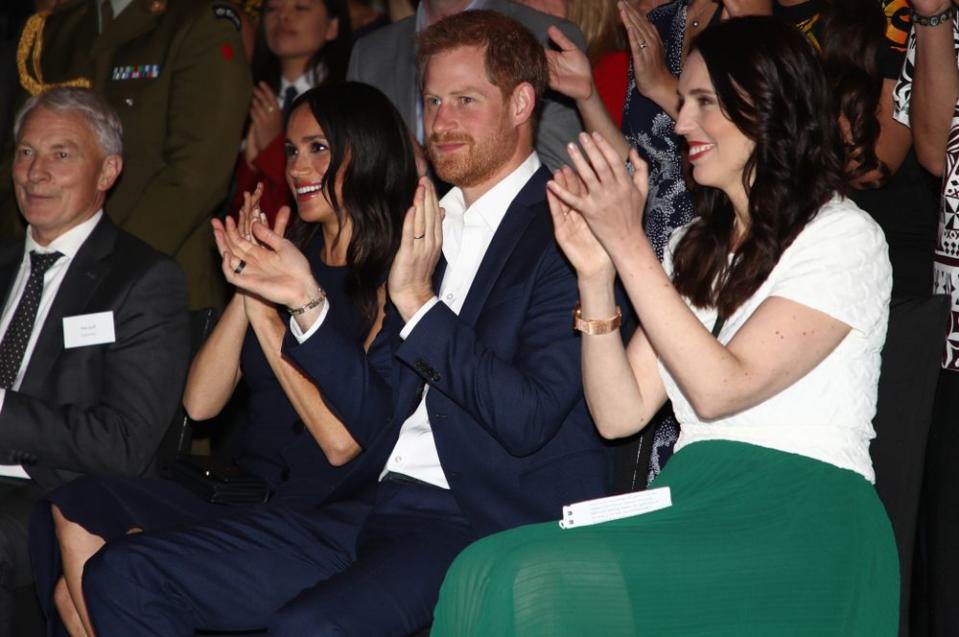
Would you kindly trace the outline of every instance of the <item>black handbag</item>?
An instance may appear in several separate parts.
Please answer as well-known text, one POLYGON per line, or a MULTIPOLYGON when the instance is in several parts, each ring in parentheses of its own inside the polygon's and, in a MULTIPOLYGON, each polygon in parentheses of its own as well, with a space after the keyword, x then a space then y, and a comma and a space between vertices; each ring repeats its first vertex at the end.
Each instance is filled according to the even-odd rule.
POLYGON ((271 492, 268 483, 261 478, 249 474, 236 464, 207 456, 185 455, 179 457, 168 467, 169 477, 188 489, 199 497, 211 503, 230 505, 248 505, 268 502, 271 492))

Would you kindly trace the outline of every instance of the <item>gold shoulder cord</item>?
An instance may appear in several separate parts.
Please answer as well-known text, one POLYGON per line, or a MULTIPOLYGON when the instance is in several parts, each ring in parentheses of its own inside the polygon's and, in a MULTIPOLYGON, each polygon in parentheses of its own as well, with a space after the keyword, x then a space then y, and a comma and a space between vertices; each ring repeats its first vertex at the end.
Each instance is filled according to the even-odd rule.
POLYGON ((33 15, 28 19, 24 27, 18 44, 16 57, 19 80, 22 87, 33 96, 50 89, 60 87, 69 87, 92 88, 92 83, 86 78, 79 78, 59 83, 44 84, 43 80, 40 62, 43 48, 42 34, 46 19, 51 11, 44 11, 33 15), (31 57, 33 76, 29 72, 27 66, 27 58, 31 57))

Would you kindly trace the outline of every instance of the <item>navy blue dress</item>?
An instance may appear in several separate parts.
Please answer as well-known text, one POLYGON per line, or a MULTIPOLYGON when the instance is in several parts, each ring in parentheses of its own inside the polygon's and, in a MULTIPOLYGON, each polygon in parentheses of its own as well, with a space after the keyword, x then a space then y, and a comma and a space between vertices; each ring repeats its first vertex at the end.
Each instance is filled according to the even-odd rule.
MULTIPOLYGON (((235 461, 248 472, 262 478, 272 487, 273 495, 268 503, 256 507, 282 506, 296 508, 309 508, 325 502, 335 487, 343 483, 354 463, 339 467, 332 466, 301 421, 280 386, 252 330, 248 329, 241 352, 243 379, 249 390, 249 418, 241 433, 240 453, 235 461)), ((175 482, 167 480, 97 476, 85 476, 57 489, 46 497, 49 502, 57 504, 65 517, 108 541, 124 536, 131 528, 153 531, 168 530, 249 512, 251 506, 230 506, 209 503, 175 482)), ((56 540, 49 506, 44 502, 36 507, 31 524, 30 539, 37 591, 49 621, 49 635, 64 635, 52 599, 53 589, 62 572, 58 545, 56 540)), ((331 307, 326 319, 331 326, 363 343, 367 335, 367 327, 344 291, 348 268, 327 266, 319 260, 323 242, 315 239, 306 250, 314 275, 327 294, 331 307)), ((369 510, 369 503, 364 495, 343 490, 336 497, 349 496, 338 508, 341 520, 355 519, 355 528, 359 527, 369 510)), ((282 311, 283 321, 288 321, 289 315, 282 311)))

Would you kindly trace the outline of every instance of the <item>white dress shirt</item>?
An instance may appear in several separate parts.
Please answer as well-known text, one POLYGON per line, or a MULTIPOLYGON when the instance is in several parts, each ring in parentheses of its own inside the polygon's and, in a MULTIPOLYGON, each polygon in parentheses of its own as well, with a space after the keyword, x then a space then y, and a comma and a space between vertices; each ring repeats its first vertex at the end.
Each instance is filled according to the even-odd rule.
MULTIPOLYGON (((534 152, 514 171, 466 208, 461 188, 453 188, 439 203, 446 210, 443 225, 443 253, 447 263, 438 296, 425 303, 403 328, 399 336, 405 339, 413 331, 422 317, 438 302, 444 303, 457 315, 460 311, 492 239, 510 204, 541 165, 538 155, 534 152)), ((438 456, 426 406, 427 387, 416 410, 402 425, 399 438, 381 475, 390 472, 400 473, 446 489, 449 485, 438 456)))
MULTIPOLYGON (((443 225, 443 253, 447 263, 440 289, 440 296, 428 300, 406 324, 399 335, 405 339, 413 331, 420 320, 437 302, 444 302, 455 314, 459 313, 491 241, 510 204, 541 165, 538 155, 534 151, 521 165, 467 208, 460 188, 452 188, 439 203, 445 210, 443 225)), ((427 387, 416 410, 402 425, 399 438, 380 477, 389 472, 400 473, 448 490, 449 486, 438 456, 426 407, 427 387)), ((294 319, 289 320, 291 333, 301 343, 307 340, 323 323, 330 305, 327 299, 319 317, 306 332, 302 331, 294 319)))
MULTIPOLYGON (((48 246, 41 246, 32 238, 32 228, 27 228, 23 255, 19 268, 0 318, 0 335, 5 335, 10 322, 28 281, 30 270, 30 252, 47 253, 57 251, 63 254, 44 274, 44 284, 36 317, 26 349, 15 381, 10 389, 15 391, 19 389, 39 335, 54 299, 72 260, 101 218, 103 214, 102 208, 89 219, 79 224, 53 240, 48 246)), ((0 476, 30 478, 21 466, 0 464, 0 476)), ((0 412, 4 403, 6 390, 0 388, 0 412)))

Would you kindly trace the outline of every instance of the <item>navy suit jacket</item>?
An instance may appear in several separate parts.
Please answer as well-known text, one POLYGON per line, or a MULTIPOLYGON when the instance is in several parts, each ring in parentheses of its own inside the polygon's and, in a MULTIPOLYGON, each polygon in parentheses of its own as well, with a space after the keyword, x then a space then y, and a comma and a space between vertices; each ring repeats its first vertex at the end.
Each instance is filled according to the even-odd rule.
MULTIPOLYGON (((390 305, 383 327, 366 356, 359 346, 324 325, 301 345, 288 336, 283 350, 319 385, 328 404, 347 426, 365 450, 355 461, 351 480, 376 480, 398 438, 400 427, 421 401, 423 384, 428 384, 427 407, 440 461, 460 508, 481 535, 527 523, 560 518, 563 504, 607 494, 611 483, 611 454, 597 433, 585 407, 580 368, 580 339, 572 327, 571 312, 578 298, 575 274, 555 243, 544 191, 549 172, 541 167, 514 199, 492 240, 458 316, 446 305, 438 302, 423 317, 404 342, 398 336, 404 322, 390 305)), ((442 266, 433 281, 438 290, 442 266)))

